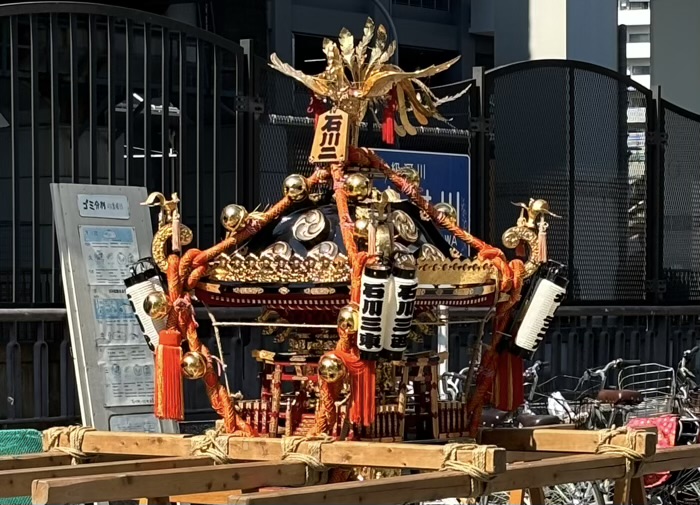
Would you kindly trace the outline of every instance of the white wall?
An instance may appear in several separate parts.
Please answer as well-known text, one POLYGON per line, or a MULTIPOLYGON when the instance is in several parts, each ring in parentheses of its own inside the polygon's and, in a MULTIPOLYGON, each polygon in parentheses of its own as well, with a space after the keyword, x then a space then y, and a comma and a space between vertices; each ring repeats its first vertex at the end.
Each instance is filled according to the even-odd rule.
POLYGON ((495 58, 496 66, 525 60, 546 59, 574 59, 593 63, 617 70, 617 2, 594 0, 493 0, 495 15, 495 58))

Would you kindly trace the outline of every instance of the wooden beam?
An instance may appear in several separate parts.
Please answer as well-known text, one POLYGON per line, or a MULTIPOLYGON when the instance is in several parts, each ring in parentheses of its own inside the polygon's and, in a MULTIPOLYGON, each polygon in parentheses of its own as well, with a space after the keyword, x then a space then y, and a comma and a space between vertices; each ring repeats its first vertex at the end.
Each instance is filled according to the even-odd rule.
MULTIPOLYGON (((328 466, 370 466, 388 468, 399 468, 433 470, 441 469, 444 459, 444 445, 433 445, 355 441, 349 442, 339 441, 321 445, 321 462, 328 466)), ((230 438, 229 443, 229 454, 233 456, 237 454, 243 455, 250 460, 280 460, 282 456, 281 439, 261 438, 230 438)), ((494 447, 487 450, 485 471, 489 473, 498 473, 506 470, 506 450, 494 447)), ((459 450, 457 456, 458 461, 469 463, 473 461, 472 450, 459 450)), ((298 452, 306 452, 309 442, 302 442, 298 452)))
MULTIPOLYGON (((91 431, 86 433, 83 440, 82 451, 88 454, 122 454, 147 456, 151 458, 171 456, 187 457, 191 455, 191 443, 189 435, 169 434, 156 434, 144 433, 91 431)), ((60 445, 66 447, 70 446, 67 435, 63 434, 60 438, 60 445)))
MULTIPOLYGON (((444 456, 444 445, 432 445, 397 443, 346 441, 338 441, 321 446, 321 463, 330 466, 368 466, 392 468, 408 468, 434 470, 441 468, 444 456)), ((118 454, 185 457, 191 455, 191 438, 185 435, 118 433, 93 431, 85 434, 82 450, 90 454, 118 454)), ((243 459, 254 461, 279 461, 282 456, 282 440, 278 438, 254 438, 232 437, 229 440, 229 455, 235 458, 238 454, 243 459)), ((488 450, 485 470, 490 473, 497 473, 505 470, 506 462, 505 450, 495 447, 488 450)), ((465 450, 458 452, 457 460, 468 463, 472 461, 472 451, 465 450)), ((298 452, 305 452, 309 447, 309 442, 302 442, 298 452)), ((68 439, 63 435, 60 440, 62 445, 68 445, 68 439)))
MULTIPOLYGON (((4 471, 56 466, 71 465, 72 457, 60 451, 51 451, 44 453, 38 453, 10 456, 4 456, 0 457, 0 472, 4 471)), ((139 456, 133 456, 117 454, 104 454, 91 457, 91 462, 123 461, 130 458, 135 459, 139 456)))
POLYGON ((194 468, 184 468, 94 475, 54 479, 34 480, 32 487, 32 503, 39 505, 77 504, 93 502, 129 500, 133 499, 179 495, 267 486, 299 486, 305 484, 306 466, 302 463, 278 461, 236 464, 194 468))
MULTIPOLYGON (((481 431, 479 443, 489 445, 496 445, 510 451, 540 451, 578 453, 595 453, 599 445, 599 431, 577 430, 568 430, 544 428, 525 429, 521 428, 500 428, 498 429, 485 429, 481 431)), ((657 434, 649 430, 635 430, 633 449, 647 458, 656 452, 657 434)), ((611 440, 610 444, 625 446, 627 442, 626 434, 618 434, 611 440)))
MULTIPOLYGON (((411 503, 458 497, 469 498, 470 489, 469 484, 463 473, 451 471, 402 476, 376 480, 329 484, 274 492, 232 496, 229 503, 239 505, 276 505, 280 503, 287 505, 327 504, 348 505, 390 505, 398 503, 411 503)), ((617 456, 584 454, 509 465, 507 472, 495 476, 488 485, 486 494, 592 480, 617 479, 625 476, 625 459, 617 456)))
POLYGON ((45 453, 28 454, 15 456, 6 456, 0 457, 0 471, 44 467, 51 466, 70 465, 72 458, 68 455, 61 452, 49 452, 45 453))
POLYGON ((660 448, 657 453, 643 463, 641 469, 643 474, 648 474, 657 473, 665 471, 678 471, 684 469, 700 467, 700 445, 695 444, 693 445, 686 445, 669 448, 660 448))
POLYGON ((105 463, 95 463, 75 465, 53 466, 15 470, 0 471, 0 497, 26 496, 31 494, 32 482, 38 479, 48 479, 126 472, 154 470, 212 465, 213 461, 207 457, 190 458, 169 458, 146 459, 105 463))

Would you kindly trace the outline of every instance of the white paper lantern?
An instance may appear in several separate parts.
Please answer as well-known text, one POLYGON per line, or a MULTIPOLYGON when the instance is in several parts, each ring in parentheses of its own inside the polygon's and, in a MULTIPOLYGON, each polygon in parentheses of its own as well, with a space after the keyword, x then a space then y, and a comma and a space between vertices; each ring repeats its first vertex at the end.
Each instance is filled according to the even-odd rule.
POLYGON ((382 347, 382 341, 383 329, 386 325, 388 302, 390 298, 390 269, 383 265, 367 265, 361 279, 360 316, 360 325, 357 335, 357 345, 360 351, 360 357, 364 360, 375 360, 379 358, 382 347))
POLYGON ((131 267, 131 277, 124 279, 126 293, 149 348, 154 351, 159 341, 159 332, 167 327, 167 319, 152 319, 146 312, 144 308, 144 301, 149 294, 155 291, 164 292, 162 281, 155 266, 150 263, 149 260, 142 260, 131 267))
POLYGON ((382 338, 382 356, 391 360, 400 360, 407 347, 409 333, 411 329, 418 284, 415 269, 394 267, 390 287, 391 298, 387 310, 387 321, 382 338))
POLYGON ((564 266, 551 262, 541 269, 540 278, 536 280, 530 295, 523 306, 524 314, 516 335, 514 343, 516 347, 515 352, 524 357, 529 358, 535 353, 546 334, 557 309, 565 298, 568 281, 562 272, 564 266))

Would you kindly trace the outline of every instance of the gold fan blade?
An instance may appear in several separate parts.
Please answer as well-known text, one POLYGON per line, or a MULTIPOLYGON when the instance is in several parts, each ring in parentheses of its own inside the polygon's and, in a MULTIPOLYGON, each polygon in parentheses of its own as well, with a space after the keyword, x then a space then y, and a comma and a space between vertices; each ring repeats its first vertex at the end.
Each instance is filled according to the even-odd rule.
POLYGON ((431 114, 420 102, 417 97, 415 89, 409 80, 399 84, 403 89, 405 94, 412 106, 413 113, 417 120, 422 126, 426 126, 428 123, 428 118, 431 114))
POLYGON ((418 79, 431 76, 446 70, 459 60, 459 56, 440 65, 434 65, 422 70, 411 72, 404 72, 391 70, 376 72, 367 77, 362 87, 363 95, 368 97, 383 96, 395 84, 403 80, 418 79))
POLYGON ((414 126, 410 123, 407 112, 406 107, 404 93, 403 89, 400 85, 396 87, 397 93, 397 102, 399 115, 402 125, 405 129, 408 134, 413 136, 417 134, 417 131, 414 126))
POLYGON ((276 70, 300 82, 310 89, 319 96, 329 96, 330 90, 329 83, 324 79, 317 76, 310 76, 302 72, 295 69, 289 65, 281 61, 277 55, 273 53, 270 58, 271 61, 269 65, 276 70))
POLYGON ((340 47, 340 51, 345 64, 353 72, 354 58, 354 38, 351 32, 346 28, 342 28, 338 39, 340 47))
POLYGON ((403 126, 401 126, 398 122, 394 122, 394 130, 397 135, 401 137, 405 137, 406 135, 406 131, 403 126))

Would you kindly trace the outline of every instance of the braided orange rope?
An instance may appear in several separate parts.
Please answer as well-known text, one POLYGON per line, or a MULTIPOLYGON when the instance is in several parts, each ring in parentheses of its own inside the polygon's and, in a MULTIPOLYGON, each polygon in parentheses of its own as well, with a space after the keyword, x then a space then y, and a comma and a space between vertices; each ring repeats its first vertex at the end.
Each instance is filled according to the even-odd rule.
MULTIPOLYGON (((226 432, 236 436, 257 436, 257 431, 237 415, 231 398, 225 387, 220 383, 219 376, 212 363, 210 350, 198 339, 197 326, 188 292, 194 288, 207 271, 209 262, 230 248, 249 239, 265 226, 282 215, 294 202, 285 196, 257 220, 250 220, 241 231, 204 251, 193 248, 185 252, 181 257, 172 253, 168 258, 167 278, 169 298, 172 308, 168 316, 167 328, 177 330, 187 338, 190 351, 203 353, 207 362, 206 371, 203 378, 212 407, 223 420, 226 432)), ((309 188, 329 176, 323 171, 318 171, 306 180, 309 188)))

